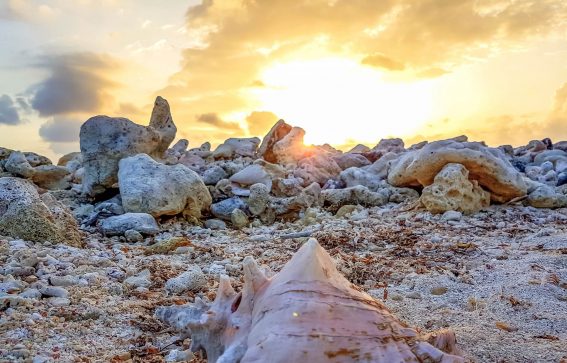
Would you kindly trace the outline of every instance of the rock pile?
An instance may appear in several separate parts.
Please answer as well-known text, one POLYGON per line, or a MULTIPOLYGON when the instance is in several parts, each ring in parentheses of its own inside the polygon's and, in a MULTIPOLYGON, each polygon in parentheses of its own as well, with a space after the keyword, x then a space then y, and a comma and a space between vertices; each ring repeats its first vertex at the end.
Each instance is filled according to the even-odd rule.
MULTIPOLYGON (((100 230, 106 234, 127 233, 132 241, 140 240, 141 235, 153 235, 155 227, 141 231, 132 228, 141 212, 157 219, 156 227, 165 216, 179 216, 195 224, 203 224, 215 229, 226 228, 226 223, 238 229, 251 225, 268 225, 277 220, 297 220, 305 217, 309 208, 323 208, 335 213, 341 208, 374 207, 392 203, 418 204, 432 213, 456 212, 475 213, 493 203, 522 202, 538 208, 559 208, 567 206, 567 142, 533 141, 522 147, 501 146, 493 149, 480 142, 469 142, 465 136, 406 147, 401 139, 384 139, 372 148, 360 144, 346 153, 326 145, 309 147, 303 143, 304 131, 279 120, 263 138, 230 138, 213 150, 208 142, 196 148, 189 148, 189 141, 182 139, 169 148, 177 134, 167 100, 157 96, 148 127, 126 119, 97 116, 86 121, 80 131, 81 152, 64 155, 55 166, 46 158, 33 153, 0 149, 0 167, 3 185, 18 185, 26 178, 28 185, 2 194, 8 201, 17 192, 21 201, 42 211, 28 217, 32 221, 40 214, 46 222, 53 213, 43 200, 50 199, 52 207, 57 198, 65 202, 86 231, 100 230), (52 190, 50 198, 44 190, 52 190)), ((63 241, 63 237, 53 225, 45 237, 31 236, 5 226, 2 233, 17 237, 63 241)), ((25 218, 14 203, 9 213, 0 208, 3 218, 25 218)), ((78 244, 76 235, 69 243, 78 244)))

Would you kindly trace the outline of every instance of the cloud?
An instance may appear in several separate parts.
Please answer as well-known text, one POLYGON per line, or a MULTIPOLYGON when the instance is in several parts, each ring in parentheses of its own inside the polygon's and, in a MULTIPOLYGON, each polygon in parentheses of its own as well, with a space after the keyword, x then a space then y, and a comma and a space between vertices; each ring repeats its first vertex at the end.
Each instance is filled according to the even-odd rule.
POLYGON ((395 70, 401 79, 407 80, 438 77, 463 65, 559 32, 564 26, 567 15, 567 2, 556 0, 469 0, 449 1, 427 0, 390 0, 378 1, 356 0, 297 0, 291 6, 289 0, 221 1, 208 0, 187 10, 186 28, 198 33, 202 39, 202 45, 184 49, 180 71, 171 76, 168 86, 156 93, 164 96, 173 104, 180 119, 199 121, 197 117, 215 110, 219 118, 237 114, 247 114, 263 106, 262 102, 254 99, 254 95, 270 90, 268 79, 263 79, 264 72, 276 64, 281 63, 329 57, 343 57, 390 70, 395 70))
POLYGON ((205 113, 197 116, 196 119, 199 122, 227 130, 241 130, 240 124, 233 122, 228 122, 223 120, 219 117, 217 113, 205 113))
POLYGON ((37 65, 41 68, 46 68, 49 72, 49 76, 44 80, 30 88, 31 98, 31 107, 38 112, 40 116, 45 117, 64 114, 82 112, 96 112, 102 109, 104 105, 112 100, 109 91, 117 87, 116 83, 109 79, 110 73, 120 67, 119 62, 108 56, 91 53, 72 53, 62 55, 46 57, 37 65))
POLYGON ((392 59, 382 54, 374 54, 366 57, 362 59, 361 63, 365 65, 369 65, 374 67, 381 68, 391 71, 401 71, 405 69, 405 65, 402 63, 392 59))
POLYGON ((246 121, 249 131, 252 136, 264 136, 270 129, 278 120, 278 117, 274 113, 266 111, 255 111, 246 116, 246 121))
POLYGON ((7 95, 2 95, 0 98, 0 124, 15 125, 19 124, 21 121, 21 119, 17 109, 11 97, 7 95))
POLYGON ((75 142, 79 140, 79 134, 80 128, 83 122, 79 120, 69 118, 55 117, 42 124, 39 130, 39 134, 43 140, 53 143, 62 143, 75 142))

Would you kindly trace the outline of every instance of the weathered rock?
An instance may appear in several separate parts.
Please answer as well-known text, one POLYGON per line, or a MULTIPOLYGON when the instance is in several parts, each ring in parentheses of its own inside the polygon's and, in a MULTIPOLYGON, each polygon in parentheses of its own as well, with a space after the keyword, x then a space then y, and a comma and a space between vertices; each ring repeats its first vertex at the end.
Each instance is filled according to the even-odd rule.
POLYGON ((226 224, 223 220, 217 219, 209 219, 204 222, 205 229, 206 228, 213 230, 224 230, 227 228, 226 224))
POLYGON ((433 183, 434 178, 447 163, 458 163, 464 165, 469 172, 469 179, 477 180, 479 185, 490 191, 492 200, 499 202, 506 202, 512 199, 526 194, 527 187, 520 173, 513 167, 500 150, 486 147, 482 143, 470 142, 460 142, 453 140, 443 140, 430 143, 418 150, 408 151, 391 164, 388 176, 389 183, 395 186, 427 186, 433 183))
POLYGON ((45 165, 52 165, 52 163, 50 159, 46 157, 33 152, 24 152, 24 155, 26 159, 32 167, 35 167, 45 165))
POLYGON ((167 254, 174 251, 180 247, 187 247, 191 245, 191 242, 185 237, 173 237, 169 238, 163 239, 150 246, 146 248, 144 252, 146 255, 159 254, 167 254))
POLYGON ((131 229, 124 231, 124 236, 128 242, 133 243, 140 242, 144 239, 143 235, 139 232, 135 230, 131 229))
POLYGON ((42 188, 52 190, 62 190, 67 189, 71 186, 67 178, 70 174, 67 168, 61 166, 49 165, 41 165, 34 168, 34 172, 31 178, 35 184, 42 188))
POLYGON ((235 208, 231 213, 231 222, 235 228, 240 229, 247 226, 249 224, 249 220, 248 217, 245 212, 244 213, 241 209, 235 208))
POLYGON ((65 166, 72 160, 79 158, 82 160, 81 153, 79 152, 72 152, 62 156, 58 161, 57 164, 59 166, 65 166))
POLYGON ((158 163, 144 153, 120 160, 118 178, 123 207, 126 212, 135 212, 148 213, 155 216, 183 214, 195 218, 200 218, 201 212, 209 208, 212 201, 211 195, 199 176, 195 172, 181 164, 170 166, 158 163))
POLYGON ((259 183, 251 186, 250 189, 250 195, 247 202, 248 204, 249 210, 252 215, 259 216, 264 212, 268 205, 270 197, 270 189, 264 184, 259 183))
POLYGON ((227 139, 224 143, 218 146, 216 150, 212 154, 215 159, 228 159, 234 156, 240 156, 251 157, 255 155, 259 144, 260 144, 260 139, 256 137, 251 138, 231 138, 227 139))
POLYGON ((355 146, 346 153, 352 154, 350 153, 356 153, 360 154, 369 152, 371 149, 367 146, 362 144, 358 144, 355 146))
POLYGON ((321 205, 328 207, 333 211, 338 210, 341 206, 349 204, 356 205, 360 205, 369 207, 376 206, 380 206, 389 202, 389 192, 385 189, 381 189, 376 192, 372 192, 367 188, 363 186, 355 186, 343 189, 329 189, 321 191, 320 200, 321 205))
POLYGON ((228 175, 225 170, 221 167, 217 165, 214 165, 209 168, 203 172, 203 181, 205 185, 216 185, 219 181, 228 177, 228 175))
POLYGON ((315 154, 313 156, 300 160, 297 167, 294 172, 295 176, 303 179, 303 185, 306 186, 314 182, 323 185, 330 179, 338 178, 341 169, 329 154, 315 154))
POLYGON ((399 321, 385 306, 354 286, 339 273, 331 257, 314 239, 309 239, 275 277, 268 278, 252 258, 247 256, 244 261, 244 285, 241 292, 236 294, 227 275, 221 275, 219 286, 214 302, 210 305, 197 298, 192 305, 163 307, 156 310, 157 317, 181 332, 184 336, 191 335, 193 351, 204 349, 209 362, 301 362, 320 363, 333 361, 348 362, 442 362, 449 363, 464 362, 463 358, 452 354, 458 352, 454 333, 447 331, 437 333, 432 345, 415 331, 399 321), (313 336, 316 343, 308 336, 313 336))
POLYGON ((375 191, 385 184, 385 181, 379 177, 375 174, 363 169, 356 167, 352 167, 342 171, 339 176, 339 179, 344 183, 346 187, 351 187, 359 185, 365 186, 372 191, 375 191))
POLYGON ((557 190, 552 186, 546 185, 542 185, 538 187, 528 195, 527 202, 530 205, 537 208, 562 208, 567 207, 567 196, 557 190))
POLYGON ((174 153, 184 154, 187 149, 189 145, 189 141, 186 139, 180 139, 168 150, 170 150, 174 153))
POLYGON ((284 120, 280 119, 276 124, 274 124, 268 133, 263 139, 261 144, 257 152, 258 156, 271 163, 277 163, 278 161, 277 156, 273 153, 273 148, 276 143, 284 138, 291 130, 293 126, 286 124, 284 120))
POLYGON ((192 152, 187 152, 177 161, 181 164, 189 168, 194 171, 198 171, 206 165, 206 161, 200 156, 192 152))
POLYGON ((0 178, 0 234, 35 242, 49 241, 55 243, 63 243, 75 246, 81 245, 81 240, 76 223, 68 208, 54 199, 48 192, 40 197, 33 184, 23 179, 8 177, 0 178))
POLYGON ((83 182, 83 192, 90 195, 97 195, 117 183, 118 163, 123 158, 141 153, 147 154, 156 158, 161 158, 164 152, 175 137, 176 128, 169 112, 169 106, 166 100, 158 96, 156 99, 149 126, 139 125, 125 118, 114 118, 106 116, 96 116, 89 119, 81 126, 80 135, 80 143, 85 171, 83 182))
POLYGON ((335 161, 342 170, 352 167, 361 167, 366 166, 372 163, 364 156, 360 154, 354 153, 345 153, 334 157, 335 161))
POLYGON ((233 175, 228 179, 232 182, 238 184, 238 186, 248 187, 254 184, 260 183, 265 185, 270 190, 272 186, 272 178, 268 173, 262 166, 255 164, 251 164, 233 175))
POLYGON ((305 188, 296 196, 284 198, 273 198, 270 200, 269 207, 265 210, 261 216, 265 222, 270 221, 268 224, 273 222, 271 217, 281 217, 285 219, 297 219, 299 212, 311 207, 318 203, 322 189, 318 183, 313 183, 305 188))
POLYGON ((272 144, 271 150, 267 150, 263 154, 269 154, 269 158, 264 160, 274 163, 278 163, 284 165, 296 165, 298 161, 311 154, 312 152, 311 148, 305 146, 303 140, 305 132, 302 128, 294 127, 281 138, 272 144))
POLYGON ((159 233, 159 226, 152 215, 145 213, 128 213, 110 217, 101 221, 100 226, 103 233, 108 236, 119 235, 124 235, 126 231, 133 230, 146 235, 154 235, 159 233))
POLYGON ((477 212, 483 208, 488 207, 490 203, 490 194, 482 189, 478 184, 476 180, 468 180, 469 172, 462 164, 450 163, 444 166, 439 173, 435 176, 433 184, 425 187, 422 192, 421 202, 431 213, 442 213, 448 211, 457 211, 469 214, 477 212))
POLYGON ((272 191, 276 197, 290 197, 298 195, 302 190, 302 185, 303 181, 302 179, 293 177, 294 178, 280 178, 276 179, 272 187, 272 191))
POLYGON ((380 140, 378 144, 371 150, 373 151, 377 151, 383 153, 381 154, 385 154, 389 152, 399 153, 405 151, 404 144, 403 140, 399 138, 394 138, 390 139, 384 139, 380 140))
POLYGON ((151 273, 149 269, 144 269, 137 274, 129 277, 124 280, 124 284, 129 287, 132 288, 147 288, 151 286, 151 273))
POLYGON ((244 211, 248 208, 247 204, 241 199, 238 197, 232 197, 211 205, 211 213, 218 218, 227 221, 231 221, 231 215, 234 209, 240 209, 244 211))
POLYGON ((26 178, 30 178, 34 175, 35 171, 22 152, 17 151, 13 151, 9 156, 6 161, 4 165, 4 169, 15 176, 26 178))
POLYGON ((189 269, 178 276, 170 279, 166 281, 165 286, 165 290, 170 293, 177 294, 181 294, 188 291, 194 292, 198 292, 207 286, 207 279, 201 270, 198 265, 193 265, 189 269))

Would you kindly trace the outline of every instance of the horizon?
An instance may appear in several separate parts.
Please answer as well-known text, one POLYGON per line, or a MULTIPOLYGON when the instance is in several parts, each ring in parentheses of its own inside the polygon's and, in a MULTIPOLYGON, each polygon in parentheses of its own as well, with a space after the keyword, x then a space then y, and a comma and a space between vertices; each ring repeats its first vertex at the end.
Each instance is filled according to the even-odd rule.
POLYGON ((407 145, 464 135, 475 141, 484 141, 489 145, 524 145, 533 139, 567 140, 567 66, 563 61, 567 48, 567 4, 560 1, 540 1, 468 0, 444 3, 427 1, 416 4, 406 0, 376 1, 305 1, 292 8, 284 1, 257 2, 177 0, 162 6, 150 1, 117 0, 65 2, 9 0, 0 6, 0 30, 11 36, 0 41, 0 75, 3 87, 0 93, 0 146, 39 153, 54 159, 79 149, 79 127, 86 119, 99 114, 124 117, 147 126, 154 97, 161 94, 171 105, 173 119, 179 130, 177 137, 188 139, 192 148, 206 141, 216 146, 229 137, 262 137, 279 118, 306 130, 306 144, 329 144, 343 150, 360 143, 371 147, 384 138, 401 138, 407 145))

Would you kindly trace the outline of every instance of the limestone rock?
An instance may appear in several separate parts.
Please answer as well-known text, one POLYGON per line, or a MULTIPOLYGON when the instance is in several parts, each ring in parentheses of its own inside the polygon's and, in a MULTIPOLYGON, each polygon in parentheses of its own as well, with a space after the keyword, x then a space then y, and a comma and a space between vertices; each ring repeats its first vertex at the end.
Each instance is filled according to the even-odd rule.
POLYGON ((251 164, 240 171, 231 176, 229 179, 231 182, 236 183, 240 186, 248 187, 254 184, 260 183, 265 185, 270 190, 272 186, 272 178, 268 173, 262 166, 255 164, 251 164))
POLYGON ((96 195, 111 187, 117 182, 118 164, 122 158, 142 153, 147 154, 156 158, 161 158, 163 154, 175 137, 176 128, 169 112, 169 106, 166 100, 158 96, 155 103, 149 126, 139 125, 125 118, 116 118, 105 116, 96 116, 89 119, 81 126, 80 135, 80 145, 85 169, 83 181, 83 192, 90 195, 96 195))
POLYGON ((121 235, 125 235, 126 231, 132 230, 145 235, 154 235, 159 232, 159 228, 153 216, 146 213, 126 213, 118 216, 112 216, 103 220, 100 224, 101 229, 103 233, 108 236, 121 235))
POLYGON ((15 176, 26 178, 31 178, 34 174, 34 169, 28 161, 23 153, 19 151, 13 151, 7 159, 4 165, 4 169, 15 176))
POLYGON ((372 192, 367 188, 363 186, 355 186, 343 189, 329 189, 321 191, 320 202, 323 206, 329 207, 330 211, 337 211, 341 206, 349 204, 354 205, 360 205, 369 207, 376 206, 380 206, 389 202, 389 194, 386 189, 382 189, 376 192, 372 192))
POLYGON ((228 159, 234 156, 238 156, 251 157, 255 155, 259 144, 260 144, 260 139, 256 137, 251 138, 230 138, 226 140, 223 144, 219 145, 213 153, 213 157, 216 159, 228 159))
POLYGON ((70 174, 67 168, 65 167, 53 165, 41 165, 34 168, 34 173, 31 179, 37 185, 42 188, 52 190, 62 190, 67 189, 71 186, 67 178, 70 174))
POLYGON ((63 243, 79 247, 81 243, 81 238, 75 221, 67 207, 55 200, 48 192, 40 196, 31 182, 22 179, 10 177, 0 178, 0 234, 35 242, 49 241, 53 243, 63 243))
POLYGON ((469 179, 477 180, 479 185, 490 191, 492 200, 499 202, 506 202, 517 197, 524 196, 527 191, 527 187, 521 175, 510 163, 499 149, 489 148, 479 142, 463 142, 452 140, 443 140, 427 144, 422 149, 409 151, 402 155, 396 161, 391 164, 388 176, 389 183, 395 186, 427 186, 433 183, 434 178, 447 163, 456 163, 464 165, 469 172, 469 179))
POLYGON ((335 161, 342 170, 352 167, 361 167, 366 166, 372 163, 364 156, 360 154, 354 153, 346 153, 335 157, 334 158, 335 161))
POLYGON ((250 189, 250 195, 248 199, 248 206, 251 214, 257 216, 261 215, 267 207, 270 197, 270 189, 264 184, 259 183, 251 186, 250 189))
POLYGON ((435 176, 433 184, 425 187, 422 192, 421 202, 427 210, 433 213, 443 213, 447 211, 456 211, 468 214, 477 212, 483 208, 488 207, 490 203, 490 194, 482 189, 478 184, 476 180, 469 180, 469 172, 462 164, 450 163, 444 166, 439 173, 435 176))
POLYGON ((193 171, 181 164, 170 166, 158 163, 144 153, 123 159, 120 162, 118 177, 120 192, 125 212, 134 212, 149 213, 155 217, 165 215, 173 215, 181 213, 196 218, 200 218, 201 212, 209 208, 212 201, 210 193, 198 175, 193 171))
POLYGON ((338 177, 341 169, 329 154, 320 153, 322 154, 316 154, 310 157, 300 160, 297 167, 294 172, 294 176, 304 179, 303 185, 306 186, 314 182, 323 185, 329 180, 338 177))
POLYGON ((527 202, 530 205, 537 208, 562 208, 567 207, 567 196, 557 190, 552 186, 546 185, 542 185, 538 187, 528 195, 527 202))
POLYGON ((241 209, 235 208, 231 213, 231 222, 235 228, 240 229, 247 226, 249 224, 249 220, 247 215, 241 209))
POLYGON ((203 181, 205 185, 215 185, 221 180, 227 178, 228 175, 225 170, 221 167, 217 165, 214 165, 209 168, 203 172, 203 181))
POLYGON ((280 119, 270 130, 267 134, 263 139, 261 144, 257 152, 258 156, 271 163, 277 163, 278 161, 277 157, 274 153, 273 148, 276 143, 284 138, 291 130, 292 126, 288 125, 284 120, 280 119))
POLYGON ((188 291, 194 292, 198 292, 207 286, 207 279, 201 270, 198 265, 193 265, 189 269, 178 276, 170 279, 166 281, 165 286, 165 290, 171 293, 177 294, 181 294, 188 291))

